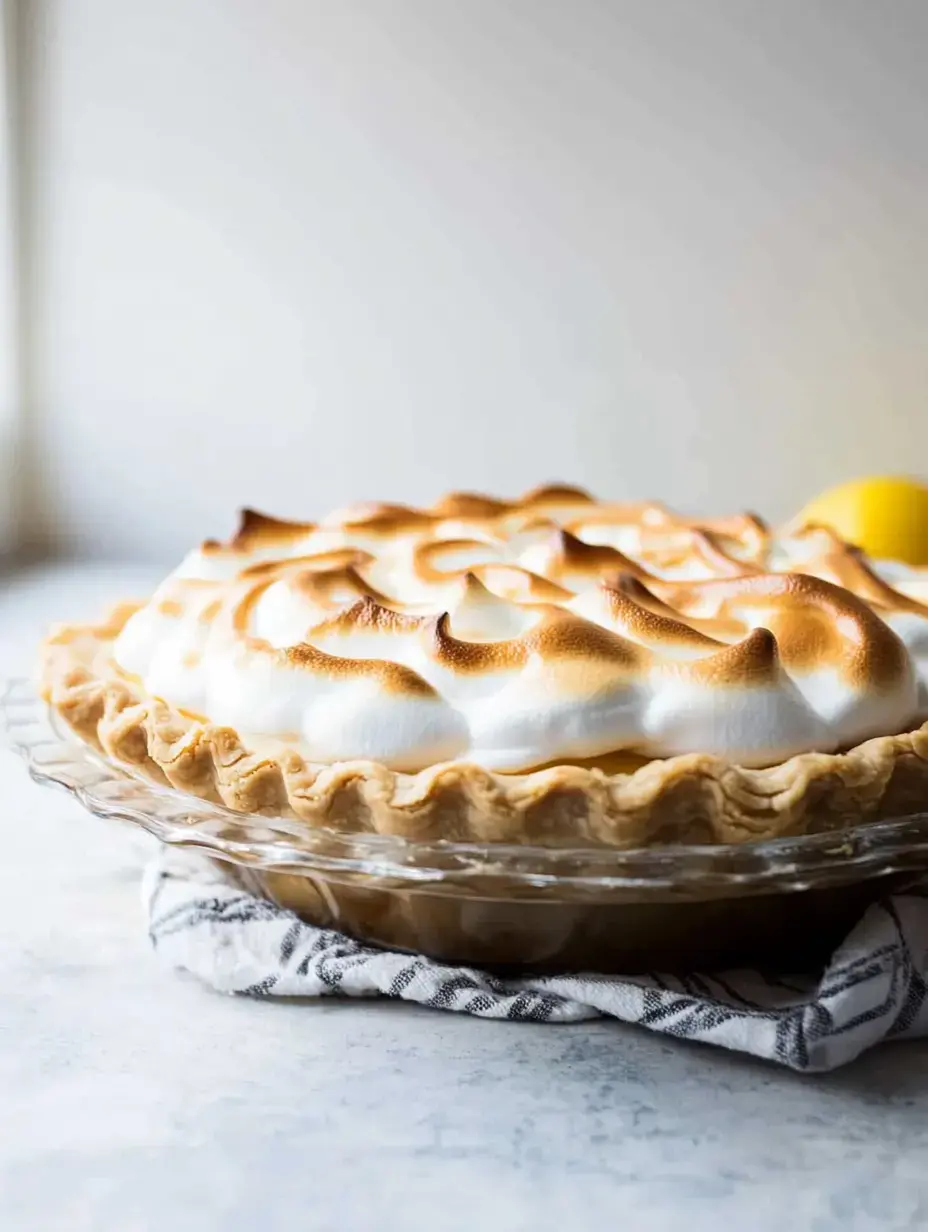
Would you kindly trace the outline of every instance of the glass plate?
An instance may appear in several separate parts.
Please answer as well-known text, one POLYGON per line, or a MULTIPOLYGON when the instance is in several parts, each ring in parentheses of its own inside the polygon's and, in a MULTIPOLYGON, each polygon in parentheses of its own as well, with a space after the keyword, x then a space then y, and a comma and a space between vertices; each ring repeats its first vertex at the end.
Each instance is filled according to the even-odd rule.
POLYGON ((619 851, 600 848, 571 849, 444 842, 415 843, 389 836, 344 833, 311 827, 298 820, 240 813, 156 784, 120 768, 77 739, 41 701, 29 681, 13 679, 0 693, 0 734, 23 761, 35 782, 62 787, 96 816, 130 822, 166 844, 195 849, 225 863, 238 883, 312 919, 376 943, 480 965, 629 971, 646 967, 709 967, 756 960, 796 969, 827 953, 870 901, 928 871, 928 812, 827 833, 737 845, 668 847, 619 851))

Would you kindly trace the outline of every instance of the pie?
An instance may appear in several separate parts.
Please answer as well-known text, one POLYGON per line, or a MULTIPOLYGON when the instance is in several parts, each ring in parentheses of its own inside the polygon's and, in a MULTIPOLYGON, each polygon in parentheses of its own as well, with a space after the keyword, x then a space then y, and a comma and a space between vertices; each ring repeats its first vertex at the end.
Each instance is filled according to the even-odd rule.
POLYGON ((691 520, 657 504, 602 504, 580 489, 552 484, 512 501, 455 492, 428 509, 370 503, 343 509, 315 524, 281 521, 247 510, 233 539, 195 548, 146 602, 121 604, 99 625, 58 627, 43 643, 40 684, 47 701, 77 734, 117 762, 177 788, 241 811, 299 818, 310 825, 404 837, 565 847, 738 842, 838 828, 918 811, 928 798, 928 570, 874 561, 821 525, 793 525, 774 532, 753 515, 691 520))

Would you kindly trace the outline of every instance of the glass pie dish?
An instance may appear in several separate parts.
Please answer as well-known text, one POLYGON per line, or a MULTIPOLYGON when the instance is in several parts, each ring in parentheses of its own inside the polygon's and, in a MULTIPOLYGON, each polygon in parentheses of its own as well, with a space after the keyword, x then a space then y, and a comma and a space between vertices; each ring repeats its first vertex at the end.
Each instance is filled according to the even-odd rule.
POLYGON ((709 970, 748 964, 783 970, 804 970, 826 958, 872 901, 928 873, 928 811, 824 833, 730 845, 676 845, 633 850, 411 841, 389 836, 314 828, 294 819, 241 813, 157 784, 120 768, 77 739, 22 679, 4 685, 0 699, 0 731, 37 783, 63 787, 93 814, 130 823, 166 844, 194 849, 223 864, 238 883, 318 925, 337 929, 367 942, 451 962, 503 970, 634 972, 648 969, 709 970))

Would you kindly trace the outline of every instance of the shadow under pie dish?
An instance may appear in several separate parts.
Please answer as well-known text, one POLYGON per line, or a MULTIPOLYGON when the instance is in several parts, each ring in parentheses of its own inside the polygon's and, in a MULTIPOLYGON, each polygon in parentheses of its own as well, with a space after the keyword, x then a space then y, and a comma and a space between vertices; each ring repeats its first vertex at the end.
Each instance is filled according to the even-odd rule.
MULTIPOLYGON (((482 844, 489 862, 502 846, 604 853, 698 845, 744 845, 829 833, 916 813, 928 789, 928 571, 872 562, 820 526, 771 531, 752 515, 694 522, 657 505, 604 505, 577 489, 552 485, 513 501, 453 493, 428 510, 386 505, 354 506, 311 526, 245 513, 233 539, 196 548, 146 603, 124 604, 99 626, 60 626, 43 644, 42 695, 75 732, 114 762, 230 810, 296 821, 319 836, 381 835, 416 844, 482 844)), ((373 871, 342 882, 339 902, 300 872, 263 873, 263 891, 310 917, 380 941, 463 961, 600 966, 563 943, 528 944, 546 930, 528 919, 555 903, 523 892, 499 916, 473 881, 464 895, 380 884, 373 871)), ((646 944, 671 918, 658 900, 637 904, 638 923, 615 938, 619 922, 591 929, 586 897, 577 926, 563 918, 553 933, 611 937, 617 961, 671 952, 699 916, 703 953, 732 929, 731 896, 689 884, 690 921, 668 948, 646 944)), ((628 885, 613 906, 636 907, 628 885)))

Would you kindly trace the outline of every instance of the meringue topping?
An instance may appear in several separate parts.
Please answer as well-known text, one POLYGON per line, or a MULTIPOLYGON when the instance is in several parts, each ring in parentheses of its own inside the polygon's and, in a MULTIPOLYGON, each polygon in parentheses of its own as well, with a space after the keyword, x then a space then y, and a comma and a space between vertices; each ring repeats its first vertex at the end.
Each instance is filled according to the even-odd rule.
POLYGON ((294 744, 309 762, 368 760, 411 771, 453 758, 512 773, 563 760, 588 760, 622 751, 647 758, 704 751, 747 766, 769 765, 806 750, 830 752, 914 726, 928 716, 928 571, 867 559, 822 527, 800 527, 778 536, 753 515, 705 521, 686 519, 658 504, 608 505, 577 488, 551 484, 512 502, 472 493, 450 493, 428 510, 376 503, 351 506, 312 524, 279 521, 248 510, 228 543, 208 541, 192 552, 126 624, 113 647, 117 668, 140 679, 146 691, 182 710, 237 729, 246 740, 294 744))

